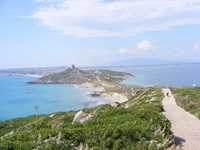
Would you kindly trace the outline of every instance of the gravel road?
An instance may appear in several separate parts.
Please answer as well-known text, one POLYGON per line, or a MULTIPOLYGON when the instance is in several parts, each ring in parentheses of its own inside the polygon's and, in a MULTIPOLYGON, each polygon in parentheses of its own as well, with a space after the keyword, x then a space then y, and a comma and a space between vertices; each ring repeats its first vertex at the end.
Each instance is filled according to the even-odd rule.
POLYGON ((166 88, 167 89, 163 89, 163 92, 165 96, 162 103, 163 105, 164 110, 163 114, 170 120, 172 126, 172 130, 174 134, 176 149, 181 150, 200 150, 200 120, 196 117, 185 111, 177 105, 173 96, 170 90, 166 88), (169 94, 169 96, 167 96, 167 91, 169 94))

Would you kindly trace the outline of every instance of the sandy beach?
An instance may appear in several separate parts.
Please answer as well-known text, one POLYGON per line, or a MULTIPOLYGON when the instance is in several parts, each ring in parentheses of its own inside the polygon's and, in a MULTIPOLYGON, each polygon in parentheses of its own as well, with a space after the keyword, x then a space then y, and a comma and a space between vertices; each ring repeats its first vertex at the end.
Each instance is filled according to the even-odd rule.
POLYGON ((128 100, 128 99, 125 95, 114 92, 106 92, 104 88, 105 87, 100 86, 102 87, 98 86, 99 87, 95 86, 93 85, 95 84, 90 83, 86 82, 88 83, 81 84, 80 87, 87 88, 91 90, 95 93, 100 93, 100 96, 104 98, 105 99, 107 99, 111 101, 112 102, 117 102, 122 103, 128 100))

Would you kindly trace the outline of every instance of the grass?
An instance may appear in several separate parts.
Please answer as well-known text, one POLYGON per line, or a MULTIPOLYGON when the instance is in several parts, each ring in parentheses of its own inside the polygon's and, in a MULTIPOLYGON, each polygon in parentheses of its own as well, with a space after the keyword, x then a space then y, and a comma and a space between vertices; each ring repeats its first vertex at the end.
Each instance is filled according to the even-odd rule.
POLYGON ((0 136, 4 136, 3 135, 12 131, 14 131, 18 129, 19 127, 24 126, 35 120, 35 116, 28 116, 30 117, 26 117, 26 119, 23 118, 19 118, 6 121, 2 122, 0 122, 0 136))
POLYGON ((179 106, 183 108, 187 111, 196 116, 200 119, 200 87, 186 87, 182 88, 172 88, 171 90, 173 94, 175 97, 176 101, 179 106))

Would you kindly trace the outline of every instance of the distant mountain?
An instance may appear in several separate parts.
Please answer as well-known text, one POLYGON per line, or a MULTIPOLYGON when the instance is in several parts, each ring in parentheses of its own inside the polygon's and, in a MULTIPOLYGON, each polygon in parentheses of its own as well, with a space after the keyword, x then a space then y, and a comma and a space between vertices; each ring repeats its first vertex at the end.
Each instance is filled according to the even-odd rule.
POLYGON ((164 60, 154 59, 138 58, 140 59, 135 59, 121 60, 113 61, 102 64, 100 65, 103 66, 145 66, 160 65, 178 64, 190 63, 192 62, 178 61, 164 60))

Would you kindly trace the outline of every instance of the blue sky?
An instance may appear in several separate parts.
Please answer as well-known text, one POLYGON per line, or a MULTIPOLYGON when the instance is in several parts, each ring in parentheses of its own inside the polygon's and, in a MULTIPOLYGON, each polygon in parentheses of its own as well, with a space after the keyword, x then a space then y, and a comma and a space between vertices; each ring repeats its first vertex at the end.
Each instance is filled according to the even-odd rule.
POLYGON ((106 63, 110 61, 141 58, 147 58, 171 60, 192 61, 200 61, 200 1, 198 0, 114 0, 0 0, 0 7, 0 69, 11 68, 38 67, 61 66, 68 66, 73 63, 79 66, 87 66, 106 63))

